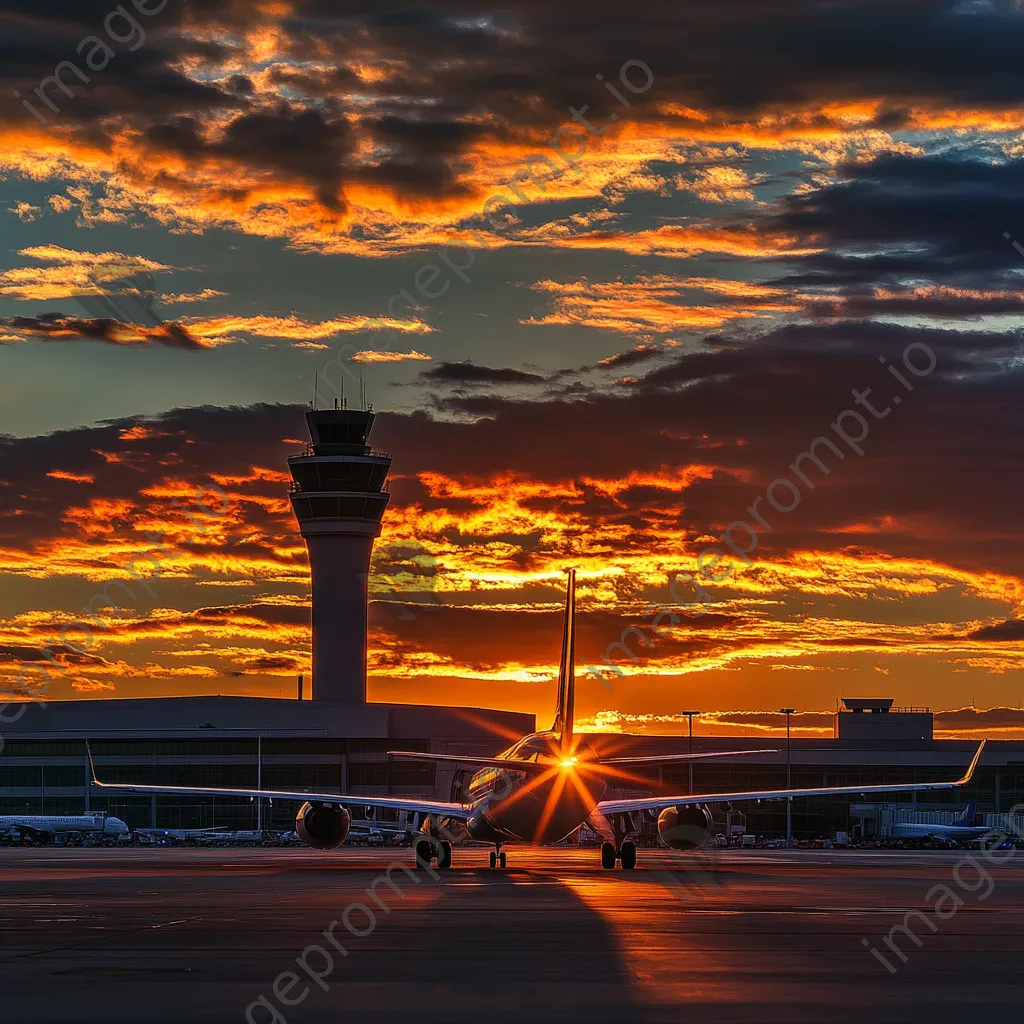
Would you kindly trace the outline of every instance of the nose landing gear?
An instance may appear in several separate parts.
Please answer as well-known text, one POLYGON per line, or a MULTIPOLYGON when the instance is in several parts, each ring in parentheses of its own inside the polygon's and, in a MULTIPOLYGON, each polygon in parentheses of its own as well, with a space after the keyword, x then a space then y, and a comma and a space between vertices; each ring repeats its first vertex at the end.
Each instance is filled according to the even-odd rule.
POLYGON ((493 869, 498 865, 502 869, 506 868, 507 861, 505 852, 501 850, 500 844, 496 844, 496 849, 490 853, 489 860, 490 867, 493 869))

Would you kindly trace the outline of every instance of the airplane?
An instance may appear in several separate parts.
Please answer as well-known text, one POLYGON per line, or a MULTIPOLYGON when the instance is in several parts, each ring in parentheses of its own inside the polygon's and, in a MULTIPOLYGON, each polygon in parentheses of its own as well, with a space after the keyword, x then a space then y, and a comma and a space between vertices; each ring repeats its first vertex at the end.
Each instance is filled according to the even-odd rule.
POLYGON ((774 753, 775 749, 626 757, 602 757, 574 732, 576 572, 568 570, 556 714, 552 728, 524 736, 510 748, 490 758, 403 751, 389 751, 390 758, 468 765, 476 768, 462 802, 285 791, 100 783, 89 755, 93 781, 98 787, 132 792, 268 798, 301 801, 294 828, 307 846, 324 851, 339 847, 348 836, 353 819, 348 807, 404 809, 424 818, 413 848, 416 867, 429 870, 433 861, 441 871, 452 866, 452 843, 467 838, 493 845, 489 866, 506 868, 506 844, 550 845, 562 841, 586 823, 605 837, 599 858, 604 869, 637 867, 636 835, 642 813, 657 813, 657 829, 664 844, 679 851, 703 847, 713 831, 711 805, 802 797, 957 789, 971 781, 986 744, 982 740, 964 776, 954 781, 912 784, 825 787, 614 799, 604 799, 609 779, 638 783, 624 768, 647 768, 719 757, 774 753))
POLYGON ((951 824, 941 824, 898 822, 890 824, 887 829, 887 837, 898 839, 929 839, 946 844, 964 842, 972 842, 982 839, 992 831, 990 827, 973 825, 976 812, 976 800, 971 800, 951 824))
POLYGON ((125 835, 129 833, 128 825, 118 818, 98 813, 77 816, 58 816, 26 815, 0 816, 0 829, 9 834, 16 829, 21 838, 30 838, 37 842, 48 842, 57 834, 70 831, 85 832, 98 832, 109 835, 125 835))

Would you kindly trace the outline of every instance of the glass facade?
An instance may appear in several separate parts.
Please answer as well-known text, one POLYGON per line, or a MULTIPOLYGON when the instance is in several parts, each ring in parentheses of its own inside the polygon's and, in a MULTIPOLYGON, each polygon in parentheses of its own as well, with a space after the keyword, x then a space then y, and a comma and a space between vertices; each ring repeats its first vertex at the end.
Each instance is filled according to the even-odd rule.
MULTIPOLYGON (((386 753, 395 743, 386 739, 355 739, 351 740, 254 738, 218 739, 91 740, 90 744, 98 774, 103 781, 172 786, 255 788, 259 776, 265 789, 310 790, 370 795, 415 792, 432 795, 435 783, 433 763, 387 762, 386 753)), ((256 802, 246 798, 120 793, 90 787, 85 740, 14 740, 7 743, 0 760, 0 814, 79 814, 86 810, 105 811, 126 821, 131 828, 206 828, 215 826, 241 830, 257 828, 258 816, 256 802)), ((298 805, 293 801, 263 801, 263 827, 284 830, 292 828, 298 805)), ((428 749, 428 741, 401 741, 407 749, 428 749)))
MULTIPOLYGON (((878 765, 817 765, 793 764, 791 771, 791 785, 793 789, 830 786, 885 785, 948 781, 964 766, 878 765)), ((924 811, 932 804, 966 803, 971 799, 977 800, 979 812, 1005 811, 1024 799, 1024 764, 1010 764, 1003 766, 979 766, 971 784, 957 791, 944 790, 916 793, 916 802, 924 811)), ((731 763, 718 760, 693 763, 694 793, 735 792, 786 788, 786 764, 755 764, 739 761, 731 763)), ((792 803, 792 829, 796 838, 820 837, 850 828, 849 806, 863 801, 857 794, 848 796, 805 798, 795 798, 792 803)), ((760 835, 784 836, 786 828, 786 803, 780 800, 737 804, 737 809, 745 812, 748 831, 760 835)), ((689 768, 684 765, 664 768, 665 792, 687 793, 689 768)), ((880 801, 900 802, 912 799, 911 795, 896 793, 868 798, 880 801)), ((651 786, 657 788, 656 778, 652 778, 651 786)))
MULTIPOLYGON (((289 738, 223 737, 207 738, 97 739, 90 742, 98 771, 103 781, 164 785, 255 788, 258 753, 262 753, 262 784, 267 789, 345 791, 353 795, 426 795, 461 800, 469 774, 455 771, 450 792, 436 792, 435 764, 386 760, 387 749, 428 750, 429 740, 289 738)), ((257 825, 257 806, 247 798, 217 798, 119 793, 91 788, 84 739, 11 739, 0 756, 0 814, 79 814, 88 809, 118 815, 132 827, 254 829, 257 825)), ((949 780, 964 766, 963 754, 951 751, 948 765, 923 766, 914 764, 792 765, 792 787, 904 784, 949 780)), ((917 794, 916 801, 924 811, 932 804, 948 805, 977 799, 979 812, 1006 811, 1024 800, 1024 758, 1001 765, 980 766, 971 785, 961 790, 917 794)), ((786 764, 718 759, 692 764, 694 793, 734 792, 786 787, 786 764)), ((857 794, 849 797, 799 798, 792 802, 794 836, 810 838, 851 828, 849 805, 863 802, 857 794)), ((752 833, 781 836, 785 833, 785 802, 738 803, 752 833)), ((292 828, 297 807, 294 801, 263 801, 263 826, 283 830, 292 828)), ((661 793, 687 793, 689 764, 664 766, 661 793)), ((657 770, 638 774, 629 792, 660 791, 657 770)), ((909 794, 893 793, 890 802, 908 802, 909 794)), ((831 752, 822 749, 823 762, 831 752)))

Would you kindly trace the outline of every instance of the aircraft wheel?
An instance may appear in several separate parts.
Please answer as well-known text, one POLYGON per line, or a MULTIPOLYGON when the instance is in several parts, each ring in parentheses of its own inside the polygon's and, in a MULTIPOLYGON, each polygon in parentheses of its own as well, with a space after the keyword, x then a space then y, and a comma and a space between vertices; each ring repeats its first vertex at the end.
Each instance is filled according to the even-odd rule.
POLYGON ((615 846, 610 842, 605 841, 601 847, 601 860, 602 868, 607 869, 614 869, 616 860, 616 853, 615 846))
POLYGON ((495 868, 497 864, 497 854, 495 851, 491 851, 489 857, 489 864, 491 869, 495 868))
POLYGON ((620 855, 621 867, 625 870, 632 870, 636 868, 637 854, 636 845, 630 841, 626 841, 621 845, 620 855))
POLYGON ((442 870, 450 868, 452 863, 452 847, 450 841, 441 841, 439 845, 439 851, 437 859, 437 869, 442 870))
POLYGON ((507 864, 507 859, 506 854, 504 851, 499 854, 499 865, 501 869, 505 869, 507 864))
POLYGON ((415 868, 423 870, 428 869, 433 858, 433 851, 432 844, 427 840, 418 840, 414 845, 415 868))

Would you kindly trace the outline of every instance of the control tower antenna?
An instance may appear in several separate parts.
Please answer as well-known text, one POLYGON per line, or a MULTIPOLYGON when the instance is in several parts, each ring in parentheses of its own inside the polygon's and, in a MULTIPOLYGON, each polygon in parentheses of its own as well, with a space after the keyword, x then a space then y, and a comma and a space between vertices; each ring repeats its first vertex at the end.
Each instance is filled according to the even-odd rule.
POLYGON ((315 412, 316 407, 318 388, 318 370, 315 370, 313 395, 311 405, 311 409, 315 412))
POLYGON ((343 409, 311 410, 305 414, 312 442, 310 453, 293 456, 288 460, 293 482, 290 488, 291 504, 309 553, 312 587, 313 664, 312 699, 318 701, 366 703, 367 587, 371 551, 390 497, 385 485, 392 457, 372 450, 368 440, 375 416, 372 412, 343 409))

